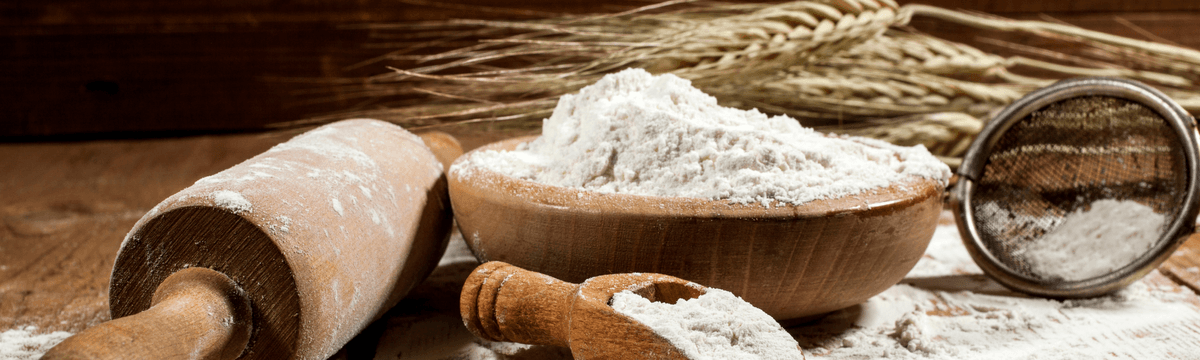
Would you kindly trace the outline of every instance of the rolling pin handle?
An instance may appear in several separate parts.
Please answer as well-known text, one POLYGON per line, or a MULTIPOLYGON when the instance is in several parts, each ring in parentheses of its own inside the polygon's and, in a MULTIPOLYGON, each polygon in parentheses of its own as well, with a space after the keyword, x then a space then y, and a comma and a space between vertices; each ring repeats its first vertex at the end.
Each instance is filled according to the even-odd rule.
POLYGON ((540 345, 569 346, 569 317, 578 285, 564 282, 542 274, 525 270, 502 262, 495 261, 482 264, 466 280, 460 300, 460 310, 466 326, 477 337, 493 341, 506 341, 540 345))
POLYGON ((210 359, 216 360, 235 359, 241 355, 249 342, 253 322, 250 302, 239 286, 226 275, 211 269, 197 267, 184 269, 172 274, 156 288, 150 308, 140 313, 106 322, 68 338, 45 354, 43 359, 210 359))

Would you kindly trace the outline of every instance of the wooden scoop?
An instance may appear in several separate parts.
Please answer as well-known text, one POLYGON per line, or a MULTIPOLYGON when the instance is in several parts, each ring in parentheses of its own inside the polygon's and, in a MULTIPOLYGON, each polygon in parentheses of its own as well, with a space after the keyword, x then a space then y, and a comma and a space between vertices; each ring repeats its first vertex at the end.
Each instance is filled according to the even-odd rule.
POLYGON ((402 298, 435 267, 446 246, 452 220, 443 165, 430 147, 449 160, 462 152, 457 144, 439 135, 430 143, 392 124, 373 120, 347 120, 311 130, 225 171, 203 179, 160 203, 140 220, 125 239, 115 261, 111 277, 109 300, 113 320, 67 339, 47 353, 44 358, 149 359, 200 358, 325 359, 402 298))
POLYGON ((706 287, 674 277, 658 274, 618 274, 593 277, 580 284, 572 284, 538 273, 521 269, 503 262, 493 261, 478 266, 465 282, 461 295, 460 308, 464 324, 476 336, 488 340, 569 347, 575 359, 688 359, 681 351, 645 324, 617 312, 610 305, 613 294, 629 290, 652 301, 674 303, 681 299, 695 298, 705 293, 706 287))

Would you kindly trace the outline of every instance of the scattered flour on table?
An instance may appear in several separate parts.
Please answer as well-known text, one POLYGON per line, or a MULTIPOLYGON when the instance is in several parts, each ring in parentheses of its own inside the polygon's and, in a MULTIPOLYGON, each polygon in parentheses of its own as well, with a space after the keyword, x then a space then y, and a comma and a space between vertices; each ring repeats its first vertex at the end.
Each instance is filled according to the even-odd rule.
POLYGON ((789 204, 846 196, 891 185, 913 176, 935 179, 944 185, 950 176, 949 169, 923 147, 902 147, 872 139, 821 134, 784 115, 771 117, 754 110, 747 111, 719 106, 716 99, 691 86, 690 82, 671 74, 654 76, 639 68, 608 75, 577 93, 562 96, 550 117, 543 122, 542 136, 511 151, 483 151, 455 164, 453 171, 465 172, 477 166, 514 177, 546 184, 601 192, 664 196, 677 196, 769 205, 776 201, 789 204))
POLYGON ((72 335, 72 333, 60 331, 41 334, 37 334, 37 328, 33 326, 28 326, 21 328, 11 329, 0 333, 0 360, 25 360, 38 359, 48 350, 72 335))
POLYGON ((226 190, 219 190, 212 193, 212 200, 216 206, 229 210, 237 214, 251 211, 252 205, 247 199, 237 192, 226 190))
POLYGON ((801 359, 803 356, 795 340, 771 317, 764 312, 727 291, 709 288, 706 293, 694 299, 681 299, 675 304, 651 301, 628 290, 615 294, 612 300, 613 309, 645 324, 683 351, 688 358, 694 360, 722 360, 726 359, 765 360, 775 359, 784 360, 801 359))
MULTIPOLYGON (((815 322, 786 328, 804 349, 806 360, 832 359, 993 360, 1160 359, 1200 359, 1200 343, 1194 340, 1200 328, 1200 314, 1194 294, 1183 288, 1161 285, 1162 274, 1154 274, 1115 294, 1088 300, 1060 301, 1032 298, 1010 292, 986 277, 971 260, 954 225, 938 226, 927 252, 902 283, 858 306, 832 313, 815 322)), ((408 315, 390 318, 377 357, 427 360, 572 360, 567 348, 489 342, 475 337, 463 327, 456 301, 428 301, 440 307, 440 315, 430 316, 427 308, 406 310, 408 315)), ((416 293, 427 297, 456 299, 463 280, 478 265, 460 234, 456 233, 435 274, 416 293)))
POLYGON ((1088 209, 1080 209, 1066 215, 1058 226, 1044 236, 1031 242, 1022 253, 1034 273, 1049 278, 1059 278, 1069 281, 1083 280, 1106 274, 1131 263, 1152 248, 1159 238, 1166 217, 1147 206, 1131 200, 1104 199, 1093 202, 1088 209))
POLYGON ((1092 299, 1062 301, 1029 297, 1009 291, 986 277, 970 259, 955 226, 938 226, 927 252, 903 282, 853 308, 837 311, 814 323, 791 327, 789 331, 805 349, 807 359, 1052 359, 1056 360, 1112 358, 1133 359, 1195 359, 1200 352, 1200 342, 1190 341, 1200 329, 1200 310, 1195 303, 1195 294, 1186 288, 1164 285, 1145 279, 1113 294, 1092 299))

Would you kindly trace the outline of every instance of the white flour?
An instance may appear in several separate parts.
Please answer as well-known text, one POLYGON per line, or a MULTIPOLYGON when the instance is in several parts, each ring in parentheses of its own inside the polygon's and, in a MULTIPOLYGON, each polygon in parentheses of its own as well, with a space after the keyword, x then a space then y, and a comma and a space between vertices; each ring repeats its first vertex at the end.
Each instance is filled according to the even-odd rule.
POLYGON ((238 214, 251 211, 252 205, 247 199, 237 192, 226 190, 220 190, 212 193, 212 198, 215 205, 233 212, 233 213, 238 214))
POLYGON ((1027 239, 1031 237, 1044 234, 1058 226, 1062 221, 1063 213, 1054 209, 1046 209, 1044 213, 1037 216, 1023 213, 1019 211, 1009 211, 996 202, 990 201, 980 204, 976 209, 976 218, 985 219, 998 226, 1011 229, 1015 228, 1023 230, 1013 235, 1020 239, 1027 239))
MULTIPOLYGON (((1191 292, 1154 273, 1117 294, 1089 300, 1059 301, 1034 298, 1011 292, 986 277, 970 258, 954 225, 938 226, 927 252, 902 283, 860 305, 837 311, 813 323, 791 325, 785 329, 802 345, 807 360, 929 359, 982 360, 1171 359, 1200 360, 1200 342, 1194 341, 1200 332, 1200 303, 1191 292)), ((460 235, 456 233, 437 271, 406 300, 421 306, 398 306, 376 351, 376 358, 415 360, 572 360, 567 348, 489 342, 476 338, 463 325, 457 301, 461 284, 477 264, 460 235)), ((1185 273, 1200 273, 1200 267, 1191 267, 1185 273)), ((950 221, 948 211, 942 220, 950 221)))
POLYGON ((827 136, 804 127, 792 118, 718 106, 716 99, 691 86, 690 82, 670 74, 655 77, 642 69, 629 69, 607 76, 577 93, 562 96, 552 115, 543 122, 542 136, 510 152, 480 151, 451 169, 465 175, 474 165, 512 176, 546 184, 603 192, 729 200, 736 203, 761 203, 768 206, 774 201, 795 205, 818 199, 837 198, 891 185, 913 176, 935 179, 945 185, 951 171, 923 147, 899 147, 874 139, 827 136))
POLYGON ((48 350, 72 335, 70 332, 58 331, 42 334, 36 334, 37 328, 33 326, 27 326, 23 328, 10 329, 6 331, 0 332, 0 360, 25 360, 38 359, 48 350))
POLYGON ((939 226, 926 254, 904 281, 861 305, 833 313, 816 323, 788 328, 804 348, 808 359, 1088 359, 1109 358, 1132 359, 1195 359, 1200 352, 1200 343, 1180 339, 1193 338, 1200 329, 1200 312, 1194 303, 1194 295, 1185 288, 1157 285, 1144 279, 1114 294, 1094 299, 1062 301, 1028 297, 1008 291, 983 275, 971 261, 954 226, 939 226))
POLYGON ((802 355, 795 340, 771 317, 764 312, 727 291, 709 288, 706 293, 694 299, 681 299, 675 304, 652 302, 627 290, 614 295, 612 306, 616 311, 642 322, 676 346, 691 360, 723 360, 727 359, 764 360, 776 359, 783 360, 801 359, 802 355))
POLYGON ((1081 209, 1066 215, 1058 226, 1044 236, 1030 243, 1023 251, 1023 256, 1035 273, 1048 278, 1061 278, 1068 281, 1078 281, 1106 274, 1131 263, 1153 246, 1161 234, 1161 229, 1166 219, 1164 215, 1155 213, 1153 209, 1135 201, 1106 199, 1093 202, 1088 210, 1081 209))

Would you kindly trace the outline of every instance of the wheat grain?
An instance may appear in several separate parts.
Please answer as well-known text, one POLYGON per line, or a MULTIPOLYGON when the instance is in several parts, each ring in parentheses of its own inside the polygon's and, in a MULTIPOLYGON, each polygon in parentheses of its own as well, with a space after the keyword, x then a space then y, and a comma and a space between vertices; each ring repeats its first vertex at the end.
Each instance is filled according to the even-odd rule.
POLYGON ((675 0, 618 13, 589 16, 572 16, 529 21, 482 21, 460 20, 397 27, 414 46, 384 57, 409 61, 413 66, 401 67, 391 74, 366 79, 350 96, 380 97, 375 109, 356 109, 354 115, 383 117, 410 127, 444 124, 510 121, 535 120, 547 113, 559 95, 576 91, 607 73, 627 67, 641 67, 655 73, 675 73, 729 105, 792 115, 802 122, 829 131, 868 136, 906 145, 923 144, 952 164, 965 150, 985 117, 1028 92, 1060 78, 1017 72, 1027 68, 1069 76, 1099 75, 1127 77, 1154 83, 1189 110, 1200 109, 1200 97, 1194 93, 1200 77, 1200 52, 1168 45, 1142 42, 1056 24, 1006 21, 921 5, 899 6, 892 0, 821 0, 774 3, 712 3, 675 0), (1005 47, 1023 55, 997 55, 976 47, 906 30, 905 25, 916 15, 982 28, 1030 34, 1087 48, 1087 54, 1072 55, 985 38, 984 45, 1005 47), (486 37, 481 43, 441 53, 417 55, 419 49, 447 36, 447 29, 486 37), (420 38, 423 31, 434 39, 420 38))

